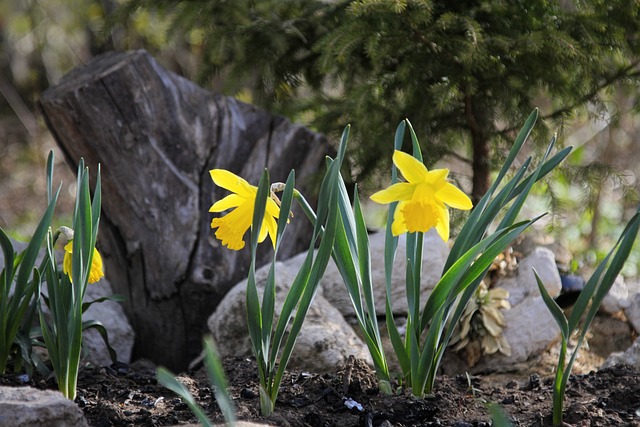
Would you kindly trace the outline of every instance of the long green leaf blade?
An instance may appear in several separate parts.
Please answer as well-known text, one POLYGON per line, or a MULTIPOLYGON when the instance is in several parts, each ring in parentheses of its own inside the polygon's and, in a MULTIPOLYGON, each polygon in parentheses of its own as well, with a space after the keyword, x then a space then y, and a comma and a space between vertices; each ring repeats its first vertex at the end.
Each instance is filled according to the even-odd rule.
POLYGON ((539 276, 535 268, 533 270, 538 286, 540 293, 545 304, 554 318, 560 329, 563 339, 568 341, 570 333, 569 326, 568 322, 564 313, 555 301, 548 293, 545 286, 539 276))
POLYGON ((232 427, 236 425, 235 407, 228 393, 228 385, 222 365, 216 351, 215 346, 211 337, 207 337, 204 342, 205 346, 205 363, 210 381, 215 387, 214 393, 219 406, 228 427, 232 427))
POLYGON ((162 367, 157 369, 157 379, 162 385, 175 393, 186 403, 197 418, 200 424, 205 427, 211 427, 212 424, 202 408, 197 403, 187 388, 175 378, 171 372, 162 367))

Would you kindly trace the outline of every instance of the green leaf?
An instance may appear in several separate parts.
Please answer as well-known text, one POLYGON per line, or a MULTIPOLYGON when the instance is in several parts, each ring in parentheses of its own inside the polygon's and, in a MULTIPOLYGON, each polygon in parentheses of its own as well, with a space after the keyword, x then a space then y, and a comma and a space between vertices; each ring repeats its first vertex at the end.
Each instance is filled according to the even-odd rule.
POLYGON ((572 313, 568 322, 568 329, 571 333, 582 320, 581 330, 574 350, 567 364, 563 366, 566 349, 566 340, 563 340, 558 366, 558 371, 554 381, 553 412, 553 419, 555 424, 561 424, 566 386, 580 348, 588 331, 590 325, 598 311, 600 304, 608 292, 624 264, 636 239, 640 224, 640 208, 627 225, 616 243, 609 253, 596 269, 582 291, 580 296, 574 305, 572 313))
POLYGON ((484 232, 479 232, 477 224, 482 217, 487 226, 493 219, 484 216, 484 212, 493 195, 507 173, 520 150, 523 145, 528 138, 538 117, 538 109, 536 108, 529 116, 517 137, 496 179, 487 192, 473 210, 459 234, 451 250, 443 271, 447 271, 452 264, 470 247, 476 243, 484 232), (471 240, 474 235, 477 240, 475 241, 471 240))
POLYGON ((5 305, 7 302, 9 297, 9 293, 14 275, 14 261, 16 257, 16 254, 13 248, 11 241, 2 228, 0 226, 0 245, 2 249, 4 257, 4 268, 2 274, 2 283, 0 283, 2 287, 0 294, 2 297, 0 304, 3 308, 2 313, 5 313, 5 305))
POLYGON ((412 143, 412 153, 414 157, 422 163, 424 163, 423 158, 421 151, 419 142, 413 127, 408 119, 405 119, 405 121, 409 127, 412 143))
POLYGON ((377 326, 376 313, 371 273, 371 264, 369 242, 368 233, 359 199, 358 189, 356 185, 354 193, 354 214, 356 226, 357 248, 360 275, 362 282, 362 291, 365 301, 369 318, 373 320, 377 326))
POLYGON ((204 342, 205 354, 205 364, 207 368, 208 376, 210 381, 215 387, 214 392, 216 400, 225 420, 227 426, 232 427, 236 425, 235 407, 232 400, 229 395, 227 380, 221 363, 216 351, 214 343, 211 337, 207 337, 204 342))
POLYGON ((512 424, 506 414, 504 410, 498 404, 492 403, 487 406, 491 415, 492 425, 495 427, 512 427, 512 424))
MULTIPOLYGON (((385 304, 386 324, 388 333, 397 358, 403 372, 405 378, 410 377, 411 366, 410 362, 409 355, 403 342, 394 318, 392 309, 391 292, 393 268, 398 244, 398 237, 393 235, 391 230, 397 202, 395 202, 389 205, 385 233, 384 263, 385 269, 385 286, 386 294, 385 304)), ((401 149, 406 127, 406 120, 400 123, 396 130, 394 141, 394 150, 399 150, 401 149)), ((392 185, 398 182, 398 173, 397 168, 394 164, 391 169, 391 183, 392 185)))
MULTIPOLYGON (((323 180, 318 201, 318 213, 314 231, 314 237, 322 232, 322 238, 309 272, 304 289, 299 301, 298 308, 291 325, 290 331, 285 343, 279 365, 269 395, 273 404, 276 400, 279 387, 283 375, 292 353, 293 349, 309 307, 316 293, 318 285, 325 271, 329 260, 332 254, 339 216, 338 200, 339 196, 339 178, 340 170, 344 157, 349 131, 348 125, 343 133, 336 160, 329 163, 329 168, 323 180)), ((307 260, 312 258, 308 255, 307 260)))
POLYGON ((423 310, 421 328, 425 329, 429 321, 446 301, 463 276, 468 275, 468 270, 473 262, 475 271, 480 266, 483 270, 489 266, 492 260, 486 263, 487 257, 483 258, 486 262, 480 265, 480 259, 476 260, 481 253, 487 254, 491 246, 491 253, 500 253, 500 247, 503 250, 508 243, 530 225, 534 220, 519 223, 503 230, 500 230, 482 240, 470 249, 453 264, 445 273, 436 285, 425 305, 423 310))
POLYGON ((251 263, 247 282, 246 299, 247 318, 249 333, 256 358, 258 359, 258 364, 262 363, 260 355, 262 354, 262 312, 259 300, 255 275, 255 268, 259 235, 266 209, 266 203, 270 190, 268 171, 264 170, 261 176, 259 183, 255 202, 250 235, 251 263))
POLYGON ((104 326, 100 321, 92 319, 93 320, 86 320, 82 322, 82 331, 92 329, 96 330, 100 335, 105 345, 110 356, 111 361, 116 364, 117 360, 117 354, 114 348, 110 344, 108 336, 108 332, 104 326))
POLYGON ((54 165, 54 151, 50 150, 47 160, 46 169, 46 176, 47 198, 47 203, 51 203, 53 195, 52 186, 52 180, 54 165))
POLYGON ((99 303, 107 301, 123 302, 127 300, 127 299, 124 295, 120 294, 113 294, 109 296, 100 297, 91 301, 85 302, 83 302, 82 309, 82 313, 86 312, 87 309, 92 305, 96 303, 99 303))
POLYGON ((565 315, 561 308, 558 305, 553 298, 551 298, 547 291, 545 286, 539 276, 535 268, 533 270, 538 286, 541 295, 547 307, 554 318, 560 329, 562 336, 563 340, 568 341, 570 337, 571 330, 569 329, 569 325, 565 315))
POLYGON ((431 392, 436 373, 445 349, 450 340, 455 326, 459 321, 462 312, 480 281, 497 255, 503 251, 510 243, 516 237, 542 216, 530 220, 521 222, 503 230, 498 231, 492 235, 484 239, 462 256, 441 279, 434 289, 423 309, 420 327, 423 331, 431 321, 422 351, 420 363, 420 370, 416 376, 416 381, 423 382, 426 394, 431 392), (449 316, 449 312, 458 299, 456 309, 453 316, 449 316), (462 292, 462 297, 458 297, 462 292), (472 260, 473 264, 469 265, 472 260))
POLYGON ((24 253, 20 267, 17 273, 16 283, 14 293, 16 295, 24 295, 27 284, 33 268, 50 226, 60 190, 60 186, 49 204, 34 233, 24 253))
POLYGON ((177 394, 189 407, 198 420, 201 425, 205 427, 211 427, 212 423, 208 418, 204 411, 197 403, 187 388, 175 378, 171 372, 164 368, 161 367, 157 369, 157 379, 160 384, 177 394))

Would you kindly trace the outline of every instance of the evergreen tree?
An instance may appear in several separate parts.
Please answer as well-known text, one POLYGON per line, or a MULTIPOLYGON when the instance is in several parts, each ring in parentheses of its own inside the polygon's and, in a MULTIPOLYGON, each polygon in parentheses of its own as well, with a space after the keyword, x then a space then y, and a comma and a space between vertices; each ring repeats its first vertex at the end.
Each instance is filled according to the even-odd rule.
POLYGON ((358 1, 300 0, 217 0, 177 2, 173 0, 126 0, 114 20, 122 22, 139 8, 153 9, 171 17, 173 35, 195 30, 203 34, 202 80, 218 76, 226 94, 233 95, 248 88, 255 103, 298 120, 309 117, 312 126, 323 133, 333 132, 352 122, 358 140, 355 164, 356 179, 364 179, 391 155, 389 141, 399 121, 408 117, 421 138, 429 165, 448 154, 467 160, 473 167, 473 199, 477 201, 488 188, 491 170, 498 164, 505 147, 543 94, 551 100, 546 117, 557 118, 567 117, 588 103, 602 108, 602 91, 620 82, 637 82, 640 75, 640 3, 636 0, 491 0, 362 0, 358 1))

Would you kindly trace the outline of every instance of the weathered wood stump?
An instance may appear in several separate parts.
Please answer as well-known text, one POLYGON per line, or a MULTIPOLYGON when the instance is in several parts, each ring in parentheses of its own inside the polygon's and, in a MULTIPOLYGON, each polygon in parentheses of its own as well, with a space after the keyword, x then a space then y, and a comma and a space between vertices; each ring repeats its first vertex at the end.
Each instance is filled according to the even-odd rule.
MULTIPOLYGON (((210 168, 226 168, 256 184, 263 169, 268 168, 273 182, 285 180, 290 170, 296 168, 297 188, 311 194, 324 170, 324 157, 330 150, 325 138, 289 121, 233 99, 214 94, 164 69, 145 50, 126 53, 109 53, 72 72, 43 94, 40 103, 47 124, 70 165, 75 169, 82 156, 95 173, 97 164, 101 164, 103 206, 98 246, 103 255, 107 275, 115 291, 126 296, 125 310, 137 332, 133 358, 144 357, 174 369, 182 369, 199 352, 207 318, 230 287, 246 276, 249 263, 248 249, 237 252, 222 247, 210 228, 211 215, 208 210, 212 203, 225 195, 225 191, 214 186, 209 175, 210 168)), ((283 257, 297 253, 307 245, 311 228, 301 212, 291 224, 281 252, 283 257)), ((263 247, 262 259, 266 261, 269 248, 263 247)))

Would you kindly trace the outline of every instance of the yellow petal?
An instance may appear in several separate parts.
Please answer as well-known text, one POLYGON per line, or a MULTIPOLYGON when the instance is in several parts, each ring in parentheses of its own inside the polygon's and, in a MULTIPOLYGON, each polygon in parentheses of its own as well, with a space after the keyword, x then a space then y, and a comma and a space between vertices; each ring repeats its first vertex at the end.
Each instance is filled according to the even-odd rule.
POLYGON ((209 212, 221 212, 231 208, 237 207, 241 204, 247 200, 237 194, 231 194, 214 203, 209 210, 209 212))
POLYGON ((280 213, 280 208, 277 204, 271 197, 267 198, 265 215, 265 219, 267 215, 268 215, 276 219, 279 217, 280 213))
POLYGON ((276 202, 271 198, 267 198, 265 212, 260 231, 258 241, 260 243, 264 241, 268 234, 270 238, 275 249, 277 226, 277 219, 280 213, 280 209, 276 202))
POLYGON ((71 281, 72 269, 72 241, 70 241, 64 246, 65 254, 63 260, 63 273, 67 275, 70 279, 71 281))
MULTIPOLYGON (((268 234, 272 243, 273 247, 275 248, 276 241, 277 227, 277 221, 270 215, 264 217, 263 228, 266 232, 265 235, 268 234)), ((260 242, 264 240, 263 237, 260 241, 260 242)))
POLYGON ((412 156, 399 150, 395 150, 393 156, 393 161, 402 174, 405 179, 411 183, 422 182, 425 180, 428 171, 424 164, 412 156))
POLYGON ((262 243, 266 238, 267 234, 268 235, 267 218, 265 217, 262 222, 259 235, 258 238, 258 243, 262 243))
POLYGON ((450 222, 448 209, 444 206, 436 205, 436 207, 438 214, 438 219, 437 224, 435 227, 437 232, 444 242, 448 242, 450 231, 450 222))
POLYGON ((98 251, 94 248, 92 260, 91 267, 89 275, 88 283, 94 283, 99 281, 104 275, 103 268, 103 264, 101 256, 98 251))
POLYGON ((229 171, 222 169, 214 169, 210 171, 211 177, 215 184, 232 192, 236 193, 245 198, 256 198, 257 187, 252 186, 245 180, 229 171))
POLYGON ((409 200, 412 198, 416 185, 404 182, 394 184, 383 190, 379 191, 375 193, 370 197, 372 201, 381 204, 388 204, 396 201, 409 200))
POLYGON ((451 183, 447 183, 437 191, 436 196, 439 200, 451 207, 456 209, 467 210, 471 209, 473 206, 471 201, 469 197, 463 192, 452 184, 451 183))
POLYGON ((407 232, 408 231, 405 222, 403 213, 405 202, 400 202, 397 207, 394 214, 394 220, 392 224, 392 233, 394 236, 398 236, 407 232))
MULTIPOLYGON (((92 284, 99 281, 104 275, 102 258, 98 251, 94 247, 91 266, 89 274, 88 283, 92 284)), ((69 241, 64 247, 65 253, 63 260, 63 273, 69 277, 70 282, 72 282, 72 254, 73 242, 69 241)))
POLYGON ((413 195, 411 199, 414 202, 424 204, 430 204, 434 203, 435 199, 435 189, 433 185, 427 182, 422 182, 424 183, 415 184, 415 189, 413 195))
POLYGON ((435 186, 439 187, 443 184, 446 183, 446 179, 449 173, 449 170, 445 168, 446 169, 435 169, 428 172, 425 178, 425 181, 435 186))

